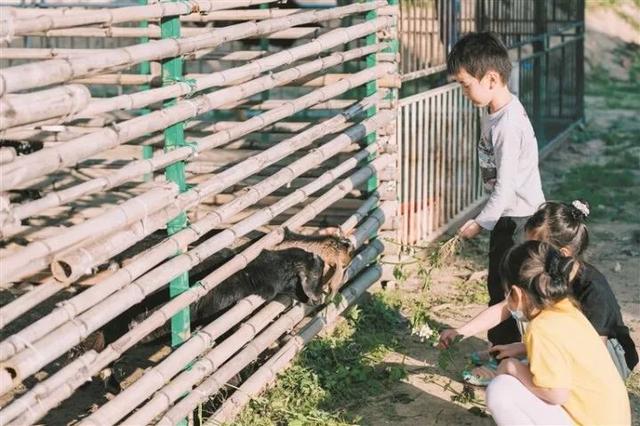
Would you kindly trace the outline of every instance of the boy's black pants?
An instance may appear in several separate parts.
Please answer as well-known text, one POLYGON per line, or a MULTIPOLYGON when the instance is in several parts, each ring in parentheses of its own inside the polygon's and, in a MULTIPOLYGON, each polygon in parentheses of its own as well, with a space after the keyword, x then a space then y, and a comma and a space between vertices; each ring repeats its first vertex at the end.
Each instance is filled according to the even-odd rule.
MULTIPOLYGON (((489 259, 488 278, 489 306, 497 304, 501 302, 505 299, 505 294, 504 289, 500 275, 500 265, 502 260, 510 248, 523 242, 524 240, 524 226, 529 217, 501 217, 491 232, 490 236, 489 259)), ((488 331, 488 339, 493 345, 497 345, 513 343, 521 341, 521 335, 514 318, 510 318, 488 331)))

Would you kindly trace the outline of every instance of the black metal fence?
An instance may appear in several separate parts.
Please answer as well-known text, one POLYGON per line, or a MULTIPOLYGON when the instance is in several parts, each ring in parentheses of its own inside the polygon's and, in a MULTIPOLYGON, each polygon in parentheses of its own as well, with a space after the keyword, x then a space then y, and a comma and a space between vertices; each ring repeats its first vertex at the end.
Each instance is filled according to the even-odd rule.
POLYGON ((400 214, 403 223, 397 237, 403 242, 412 243, 434 239, 481 202, 482 194, 474 192, 475 186, 460 188, 456 177, 468 172, 469 165, 463 161, 446 162, 441 174, 424 175, 424 167, 429 171, 433 160, 438 164, 438 155, 452 146, 472 147, 478 139, 478 109, 461 113, 460 104, 436 103, 431 98, 440 94, 445 87, 453 94, 459 88, 449 84, 445 71, 446 53, 459 38, 468 32, 489 30, 498 33, 508 46, 514 68, 510 83, 528 112, 543 154, 584 118, 584 72, 583 68, 584 0, 401 0, 400 36, 401 68, 403 84, 398 121, 398 143, 404 158, 400 165, 400 214), (454 206, 451 194, 473 194, 454 206), (466 131, 440 134, 438 124, 443 129, 460 127, 466 131), (442 203, 450 214, 437 215, 442 203), (444 117, 441 123, 432 117, 444 117), (436 133, 430 128, 435 125, 436 133), (443 182, 450 182, 441 188, 443 182))

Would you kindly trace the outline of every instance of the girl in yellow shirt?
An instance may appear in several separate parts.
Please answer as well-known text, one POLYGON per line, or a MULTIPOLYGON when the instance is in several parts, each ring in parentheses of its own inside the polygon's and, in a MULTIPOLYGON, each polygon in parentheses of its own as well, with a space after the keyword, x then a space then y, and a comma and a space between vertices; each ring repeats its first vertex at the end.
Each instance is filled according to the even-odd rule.
POLYGON ((497 371, 498 375, 487 388, 487 405, 497 425, 523 425, 527 424, 546 425, 626 425, 630 424, 630 407, 626 389, 602 341, 595 330, 569 297, 568 279, 574 263, 573 259, 561 256, 560 252, 547 243, 536 241, 529 241, 512 249, 503 260, 501 272, 505 287, 507 306, 516 319, 528 322, 524 339, 528 360, 528 366, 515 358, 507 358, 500 363, 497 371))

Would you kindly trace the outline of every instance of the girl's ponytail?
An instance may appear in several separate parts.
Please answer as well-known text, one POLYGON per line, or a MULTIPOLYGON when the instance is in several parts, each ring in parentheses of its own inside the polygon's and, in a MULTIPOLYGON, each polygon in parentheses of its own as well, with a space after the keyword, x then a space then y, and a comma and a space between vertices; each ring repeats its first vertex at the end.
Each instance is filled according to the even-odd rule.
POLYGON ((509 251, 503 261, 501 271, 506 291, 512 286, 517 286, 524 290, 528 296, 530 306, 524 310, 527 317, 531 318, 530 314, 534 309, 538 311, 551 306, 570 295, 569 277, 574 264, 573 258, 562 256, 560 252, 551 245, 540 241, 528 241, 509 251))
POLYGON ((585 200, 575 200, 571 203, 553 202, 548 202, 542 205, 532 216, 525 225, 525 231, 530 234, 532 238, 542 241, 546 241, 559 248, 566 248, 570 249, 573 256, 579 257, 587 249, 589 242, 589 236, 586 221, 590 213, 590 206, 585 200))

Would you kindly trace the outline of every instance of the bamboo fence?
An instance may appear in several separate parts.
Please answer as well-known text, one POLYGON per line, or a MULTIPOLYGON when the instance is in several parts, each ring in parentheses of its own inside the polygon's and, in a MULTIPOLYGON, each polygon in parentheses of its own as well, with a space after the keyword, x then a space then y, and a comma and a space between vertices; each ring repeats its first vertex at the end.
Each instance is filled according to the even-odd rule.
MULTIPOLYGON (((173 278, 186 271, 217 251, 231 244, 235 239, 264 224, 281 212, 305 199, 309 194, 303 187, 269 208, 262 210, 211 238, 186 254, 175 257, 113 294, 78 317, 78 321, 67 323, 45 336, 2 364, 2 369, 11 372, 14 381, 2 383, 2 391, 8 390, 80 342, 84 338, 114 317, 156 290, 173 278)), ((337 201, 343 194, 364 181, 393 158, 387 155, 374 160, 371 167, 362 168, 353 178, 356 183, 344 182, 337 192, 340 196, 332 201, 337 201)), ((221 223, 220 214, 215 215, 211 214, 189 228, 198 235, 203 235, 215 225, 221 223)), ((267 191, 274 186, 272 182, 280 180, 282 185, 291 180, 296 174, 290 165, 284 172, 262 186, 267 191)), ((317 191, 334 179, 333 173, 329 172, 307 186, 317 191)), ((225 205, 220 210, 229 210, 242 203, 246 207, 256 202, 252 200, 242 200, 225 205)), ((361 159, 348 161, 348 165, 338 168, 343 173, 361 159)), ((320 151, 311 155, 322 158, 324 154, 320 151)), ((187 292, 172 301, 179 304, 180 298, 187 292)), ((260 191, 254 189, 255 197, 259 197, 260 191)), ((161 314, 159 326, 163 323, 161 314)))
MULTIPOLYGON (((380 77, 389 70, 378 69, 373 72, 364 72, 355 74, 331 85, 326 86, 271 111, 248 120, 246 122, 196 141, 189 146, 174 150, 147 160, 134 161, 114 174, 87 181, 79 185, 60 191, 54 191, 42 198, 19 205, 12 208, 10 222, 27 218, 46 209, 64 204, 98 191, 103 191, 125 183, 132 179, 157 170, 175 162, 187 159, 203 151, 226 144, 236 139, 296 113, 313 105, 339 95, 369 79, 380 77)), ((309 68, 314 68, 325 63, 324 59, 311 62, 309 68)), ((342 59, 337 53, 336 56, 326 61, 334 64, 342 59)), ((93 137, 91 134, 80 138, 85 141, 93 137)), ((300 68, 299 73, 311 72, 300 68)), ((361 53, 360 48, 351 54, 361 53)))
POLYGON ((53 8, 4 7, 0 35, 9 46, 0 53, 0 73, 0 137, 15 144, 0 146, 0 230, 5 246, 0 251, 0 287, 18 297, 0 308, 0 327, 7 337, 0 342, 0 393, 8 402, 0 410, 0 425, 34 424, 60 404, 71 404, 78 388, 170 320, 174 341, 183 343, 117 397, 80 422, 84 424, 149 423, 162 416, 161 423, 178 423, 207 396, 182 396, 194 388, 211 395, 272 344, 283 344, 280 339, 316 309, 282 296, 270 301, 251 295, 190 337, 187 313, 189 306, 268 249, 282 242, 284 226, 294 230, 328 219, 350 238, 356 252, 343 280, 348 301, 381 276, 375 263, 383 248, 375 234, 389 224, 397 207, 392 195, 396 157, 392 150, 397 92, 399 87, 395 34, 397 7, 378 0, 319 10, 278 9, 272 0, 197 0, 122 7, 87 1, 82 7, 65 3, 53 8), (108 322, 156 291, 165 291, 168 283, 172 299, 100 352, 88 350, 60 368, 54 362, 108 322), (178 290, 190 270, 221 249, 251 243, 193 286, 178 290), (53 369, 50 376, 20 394, 14 389, 43 368, 53 369), (51 309, 43 305, 54 297, 64 299, 51 309), (257 240, 252 232, 267 226, 269 231, 257 240), (252 50, 251 38, 260 38, 260 50, 252 50), (354 18, 348 26, 334 27, 346 17, 354 18), (277 48, 277 40, 290 40, 290 47, 277 48), (155 234, 166 228, 168 237, 158 240, 155 234), (50 49, 41 43, 26 40, 51 40, 50 49), (211 21, 216 27, 194 27, 211 21), (91 49, 85 38, 98 41, 91 49), (268 5, 260 9, 241 9, 256 5, 268 5), (25 323, 27 313, 37 319, 25 323), (25 291, 22 282, 34 283, 25 291))
MULTIPOLYGON (((71 379, 64 385, 72 388, 64 391, 59 389, 53 393, 46 394, 39 402, 36 409, 29 410, 24 416, 29 419, 29 423, 36 421, 50 409, 67 397, 71 395, 73 391, 110 363, 119 357, 125 351, 149 333, 161 325, 170 317, 172 312, 176 312, 183 306, 187 306, 191 301, 201 297, 222 281, 237 271, 243 268, 265 248, 273 246, 283 239, 283 234, 281 230, 277 230, 268 234, 208 276, 201 280, 199 286, 195 286, 171 301, 104 350, 98 356, 89 368, 85 368, 75 373, 68 371, 71 379)), ((285 223, 288 227, 295 229, 318 214, 322 209, 340 199, 351 188, 364 182, 372 173, 371 167, 360 170, 342 182, 285 223)), ((393 160, 387 155, 374 160, 372 166, 377 162, 376 168, 381 167, 393 160)), ((39 345, 40 341, 31 346, 27 351, 23 351, 20 355, 32 350, 36 352, 40 350, 39 345)), ((33 363, 33 354, 27 354, 21 357, 26 363, 33 363)), ((59 341, 61 327, 53 333, 53 340, 59 341)), ((17 374, 20 370, 16 363, 11 366, 12 371, 17 374)), ((258 212, 256 216, 269 215, 269 212, 258 212)), ((81 323, 69 324, 76 327, 81 323)), ((315 186, 324 186, 321 182, 315 186)), ((238 228, 242 230, 242 222, 238 228)), ((251 222, 250 217, 245 223, 251 222)))
MULTIPOLYGON (((264 84, 266 80, 272 81, 274 76, 268 76, 234 87, 222 89, 211 94, 179 102, 175 105, 140 117, 132 119, 59 145, 51 148, 45 149, 16 160, 3 169, 0 175, 0 190, 7 190, 35 178, 75 164, 93 155, 145 135, 150 132, 157 131, 185 120, 190 119, 230 102, 242 100, 246 97, 268 89, 264 84)), ((359 78, 370 80, 393 71, 393 66, 389 64, 380 64, 374 68, 365 70, 353 76, 355 81, 359 78)), ((341 80, 342 85, 349 83, 341 80)))
MULTIPOLYGON (((175 235, 160 245, 149 250, 147 254, 137 262, 133 262, 109 278, 102 286, 89 289, 38 322, 25 329, 18 335, 8 339, 0 344, 0 353, 3 359, 21 348, 27 343, 51 330, 63 321, 70 319, 69 312, 77 313, 86 310, 91 302, 102 300, 111 293, 122 287, 128 278, 129 282, 173 254, 177 248, 183 248, 217 225, 256 201, 276 188, 289 182, 304 170, 322 162, 326 157, 338 152, 354 140, 358 140, 368 132, 366 121, 362 126, 356 127, 350 134, 346 133, 324 145, 324 150, 318 150, 298 160, 285 169, 254 187, 254 192, 250 192, 206 216, 181 233, 175 235), (315 158, 314 162, 307 164, 309 158, 315 158), (273 186, 273 181, 278 186, 273 186)), ((252 163, 260 164, 263 157, 267 157, 270 152, 265 151, 265 155, 250 159, 229 170, 225 176, 215 176, 209 180, 214 186, 201 186, 203 192, 210 194, 214 188, 229 186, 228 180, 223 178, 252 169, 246 166, 252 163)), ((73 272, 73 262, 67 261, 67 267, 60 267, 59 269, 73 272)), ((363 152, 354 156, 352 161, 356 162, 367 155, 363 152)), ((89 250, 81 250, 76 257, 89 254, 89 250)), ((117 233, 114 241, 122 243, 121 235, 117 233)), ((382 125, 391 118, 387 115, 382 117, 382 125)), ((304 140, 304 133, 293 139, 304 140)), ((104 246, 98 243, 97 248, 104 251, 104 246)), ((314 127, 307 131, 313 135, 314 127)), ((374 119, 368 122, 375 123, 374 119)), ((82 268, 76 268, 83 272, 82 268)), ((242 178, 238 177, 234 181, 242 178)))
MULTIPOLYGON (((133 224, 128 228, 104 238, 89 242, 76 250, 64 252, 54 258, 52 265, 52 271, 57 280, 49 280, 15 301, 0 309, 0 325, 8 323, 22 313, 59 291, 78 278, 88 269, 120 252, 145 236, 160 228, 168 219, 176 216, 179 206, 170 206, 133 224)), ((116 282, 121 275, 132 279, 140 275, 142 271, 135 272, 135 265, 128 265, 99 287, 99 293, 90 289, 72 299, 65 302, 63 307, 24 329, 0 344, 0 359, 5 359, 30 342, 52 330, 63 322, 73 318, 70 313, 80 313, 88 308, 87 302, 96 303, 108 295, 107 289, 116 290, 107 283, 116 282)), ((310 144, 329 127, 341 124, 375 102, 375 98, 367 98, 354 107, 283 142, 210 178, 215 180, 226 187, 246 177, 254 164, 266 166, 294 151, 310 144)), ((172 253, 172 247, 168 246, 168 253, 172 253)), ((148 268, 158 264, 153 263, 148 268)))
POLYGON ((116 67, 129 67, 146 61, 150 61, 187 54, 205 48, 211 48, 232 40, 244 39, 250 36, 259 36, 295 26, 334 19, 375 9, 387 3, 383 1, 376 1, 323 10, 316 10, 280 18, 269 19, 257 22, 250 22, 233 25, 213 30, 208 34, 177 39, 153 41, 97 54, 62 60, 52 60, 41 63, 20 65, 0 71, 0 95, 62 82, 72 79, 98 73, 116 67))

